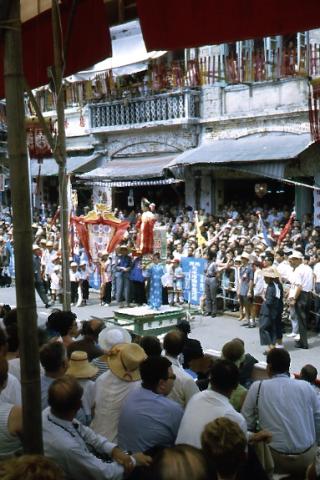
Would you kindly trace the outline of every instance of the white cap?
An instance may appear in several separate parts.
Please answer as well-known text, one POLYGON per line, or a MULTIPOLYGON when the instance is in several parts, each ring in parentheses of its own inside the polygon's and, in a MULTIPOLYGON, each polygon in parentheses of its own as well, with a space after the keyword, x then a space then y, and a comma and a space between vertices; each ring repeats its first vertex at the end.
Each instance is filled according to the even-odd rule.
POLYGON ((290 254, 289 259, 298 259, 303 260, 304 258, 303 254, 301 252, 297 251, 293 251, 291 255, 290 254))
POLYGON ((107 351, 111 349, 114 345, 126 343, 131 343, 131 337, 128 331, 122 327, 112 326, 106 328, 101 331, 98 338, 98 342, 101 348, 107 351))

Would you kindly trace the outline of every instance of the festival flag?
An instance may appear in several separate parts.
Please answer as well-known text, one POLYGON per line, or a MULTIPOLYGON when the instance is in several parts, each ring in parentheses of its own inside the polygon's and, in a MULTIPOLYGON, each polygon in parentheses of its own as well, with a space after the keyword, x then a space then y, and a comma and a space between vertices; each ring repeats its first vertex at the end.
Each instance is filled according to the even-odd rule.
POLYGON ((280 233, 279 238, 278 236, 277 244, 279 245, 286 236, 290 231, 292 226, 292 224, 295 218, 295 212, 293 211, 290 216, 290 217, 288 221, 280 233))
POLYGON ((257 227, 258 232, 261 232, 263 236, 265 244, 269 247, 272 245, 271 241, 268 235, 267 228, 261 216, 261 212, 257 212, 257 215, 259 219, 257 227))
POLYGON ((197 235, 197 240, 200 247, 202 248, 207 242, 205 238, 202 234, 201 230, 202 222, 199 221, 198 212, 195 212, 194 218, 195 218, 196 229, 197 235))

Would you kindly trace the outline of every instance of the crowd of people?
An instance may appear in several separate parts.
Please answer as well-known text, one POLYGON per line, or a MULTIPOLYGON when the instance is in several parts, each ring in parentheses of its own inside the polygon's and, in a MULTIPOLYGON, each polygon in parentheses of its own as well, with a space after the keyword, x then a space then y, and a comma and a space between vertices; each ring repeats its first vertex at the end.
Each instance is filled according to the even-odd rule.
POLYGON ((103 320, 94 319, 82 322, 80 336, 75 314, 56 309, 49 315, 45 330, 39 328, 39 350, 41 377, 42 424, 44 456, 22 456, 23 423, 21 407, 19 341, 16 309, 2 308, 2 325, 0 331, 0 478, 7 480, 34 479, 78 479, 187 480, 273 479, 284 473, 295 479, 315 479, 319 476, 318 445, 320 438, 320 390, 316 383, 317 369, 307 364, 296 377, 290 374, 290 354, 284 349, 272 349, 267 356, 267 379, 253 382, 253 372, 256 359, 245 351, 244 342, 237 337, 223 345, 220 359, 204 352, 199 341, 189 337, 191 330, 188 320, 182 320, 160 340, 155 336, 137 336, 120 326, 105 327, 103 320))
MULTIPOLYGON (((155 253, 146 257, 138 246, 141 212, 114 212, 117 216, 130 222, 130 228, 114 252, 101 251, 98 262, 91 265, 81 245, 72 252, 70 271, 72 306, 88 304, 92 271, 98 268, 100 281, 100 303, 102 307, 113 302, 119 307, 147 304, 156 311, 164 304, 181 306, 188 299, 184 297, 187 276, 182 267, 182 258, 205 259, 202 296, 199 307, 201 314, 214 318, 223 308, 239 313, 240 325, 251 328, 259 326, 260 344, 266 346, 268 380, 252 383, 252 371, 257 360, 246 352, 241 339, 234 339, 223 346, 221 360, 204 353, 199 341, 188 337, 191 326, 184 320, 161 341, 153 336, 138 337, 120 327, 105 328, 104 321, 95 319, 82 323, 80 333, 75 314, 52 308, 45 330, 39 329, 44 455, 57 464, 67 479, 115 479, 119 478, 172 480, 178 478, 210 479, 257 479, 272 478, 273 472, 290 474, 292 478, 313 479, 320 475, 317 447, 320 437, 320 399, 315 366, 305 365, 297 379, 290 377, 290 355, 283 347, 284 319, 292 328, 291 335, 299 348, 308 348, 308 328, 320 333, 320 228, 314 227, 308 215, 300 222, 288 208, 269 209, 247 204, 243 207, 230 205, 217 215, 211 215, 201 210, 153 207, 154 226, 166 228, 167 258, 155 253)), ((19 342, 16 311, 3 306, 3 327, 0 333, 0 455, 4 459, 21 452, 23 431, 21 408, 19 342)), ((61 295, 61 260, 59 227, 47 218, 34 222, 34 271, 35 287, 46 308, 57 306, 61 295)), ((0 226, 0 247, 6 265, 0 268, 1 286, 9 286, 14 275, 12 225, 6 218, 0 226)), ((8 479, 12 479, 12 460, 0 465, 8 479)), ((37 460, 26 457, 25 466, 37 460)))
MULTIPOLYGON (((203 315, 215 317, 218 311, 226 310, 239 312, 240 325, 254 328, 259 320, 261 345, 267 345, 267 350, 277 345, 281 348, 285 322, 292 327, 288 335, 295 339, 297 348, 308 348, 307 330, 311 329, 320 334, 320 227, 314 227, 308 215, 299 222, 286 206, 281 209, 260 207, 254 203, 243 206, 230 205, 217 215, 211 215, 201 210, 197 213, 190 207, 179 210, 175 207, 153 207, 154 227, 166 228, 167 255, 165 259, 157 253, 146 261, 143 252, 137 246, 142 212, 114 212, 119 218, 130 222, 130 228, 116 249, 110 253, 106 250, 100 251, 98 261, 89 263, 86 252, 80 244, 74 249, 70 258, 71 305, 84 306, 89 302, 90 284, 94 272, 98 274, 101 306, 109 306, 112 302, 119 307, 148 304, 152 309, 158 309, 164 304, 180 306, 189 299, 190 279, 183 267, 183 258, 205 258, 207 263, 205 270, 199 273, 203 278, 203 291, 198 303, 203 315)), ((59 227, 51 223, 50 218, 44 223, 34 223, 34 265, 35 287, 45 306, 49 307, 61 301, 62 281, 59 227)), ((12 246, 12 227, 9 222, 3 222, 0 240, 7 252, 8 245, 12 246)), ((12 282, 7 277, 3 282, 12 282)))

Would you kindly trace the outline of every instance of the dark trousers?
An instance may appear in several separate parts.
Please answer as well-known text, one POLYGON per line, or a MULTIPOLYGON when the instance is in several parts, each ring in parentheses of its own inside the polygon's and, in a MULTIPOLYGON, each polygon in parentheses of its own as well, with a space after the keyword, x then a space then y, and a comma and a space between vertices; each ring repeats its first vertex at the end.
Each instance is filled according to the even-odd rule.
POLYGON ((35 281, 35 288, 40 297, 42 301, 45 305, 49 304, 49 301, 47 296, 46 293, 44 285, 42 281, 35 281))
POLYGON ((145 283, 143 282, 136 281, 132 281, 132 297, 133 301, 139 305, 146 303, 145 283))
POLYGON ((71 303, 77 303, 78 299, 78 282, 70 282, 71 292, 71 303))
POLYGON ((89 296, 89 284, 88 280, 82 280, 82 284, 81 286, 82 290, 82 294, 83 300, 88 300, 89 296))
POLYGON ((310 305, 310 293, 302 291, 296 301, 295 306, 295 312, 297 317, 300 337, 300 344, 304 347, 308 347, 307 330, 307 324, 309 315, 310 305))
POLYGON ((315 285, 315 294, 316 292, 315 301, 315 328, 318 333, 320 333, 320 283, 316 282, 315 285))
POLYGON ((259 320, 260 345, 272 345, 275 343, 275 339, 276 335, 275 334, 275 318, 272 318, 271 315, 260 315, 259 320))
POLYGON ((112 286, 112 282, 107 282, 102 285, 101 294, 101 300, 102 302, 110 304, 111 302, 111 296, 112 286))
POLYGON ((216 314, 217 310, 216 296, 217 294, 217 281, 215 277, 206 277, 205 280, 205 287, 206 305, 206 309, 207 313, 212 314, 216 314))

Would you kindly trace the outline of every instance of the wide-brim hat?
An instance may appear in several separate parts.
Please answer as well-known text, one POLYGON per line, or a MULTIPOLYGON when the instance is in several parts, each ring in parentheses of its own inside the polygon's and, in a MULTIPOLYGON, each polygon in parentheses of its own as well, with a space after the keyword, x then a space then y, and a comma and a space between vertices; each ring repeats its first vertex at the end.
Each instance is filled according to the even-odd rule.
POLYGON ((69 362, 69 366, 67 370, 66 374, 74 376, 75 378, 82 379, 91 378, 95 376, 98 372, 98 368, 89 363, 87 353, 83 351, 74 351, 71 355, 69 362))
POLYGON ((248 260, 250 260, 250 256, 247 252, 243 252, 241 255, 241 259, 244 258, 248 260))
POLYGON ((146 354, 142 347, 137 344, 133 343, 126 343, 120 344, 114 346, 109 353, 108 363, 112 373, 119 378, 124 381, 131 382, 140 380, 140 374, 139 367, 142 361, 147 358, 146 354))
POLYGON ((41 249, 41 247, 39 245, 35 244, 34 245, 33 243, 32 248, 33 251, 41 249))
POLYGON ((98 337, 98 343, 101 348, 106 351, 109 351, 114 345, 127 343, 131 343, 132 339, 130 334, 125 328, 118 326, 112 326, 103 329, 100 333, 98 337))
POLYGON ((279 274, 274 268, 270 267, 262 270, 262 273, 264 277, 273 278, 279 278, 279 274))

